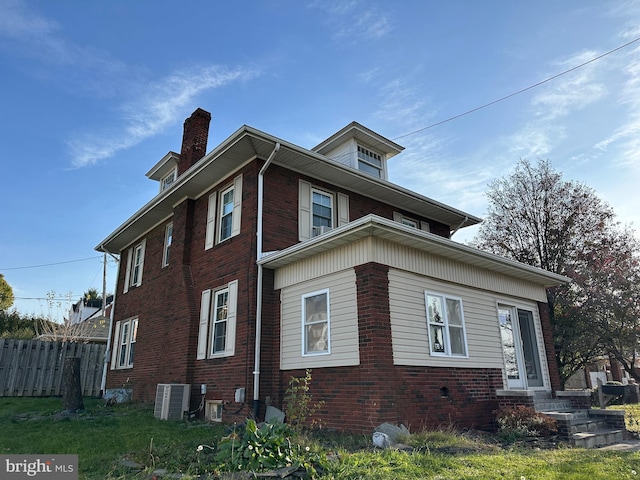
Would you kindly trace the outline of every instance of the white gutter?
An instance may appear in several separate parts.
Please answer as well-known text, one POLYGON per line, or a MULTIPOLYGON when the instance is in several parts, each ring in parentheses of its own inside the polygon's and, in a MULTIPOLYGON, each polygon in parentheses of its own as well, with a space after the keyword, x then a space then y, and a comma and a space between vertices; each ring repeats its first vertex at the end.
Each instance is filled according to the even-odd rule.
MULTIPOLYGON (((116 287, 113 294, 111 309, 109 320, 109 326, 107 342, 104 359, 100 391, 102 396, 104 396, 106 385, 107 368, 110 360, 111 354, 112 331, 117 287, 117 279, 119 278, 120 264, 119 259, 112 254, 103 249, 103 252, 109 254, 118 264, 116 276, 116 287)), ((106 304, 106 298, 103 298, 103 304, 106 304)))
POLYGON ((452 233, 451 232, 449 238, 451 238, 465 223, 469 220, 468 216, 465 216, 465 217, 461 223, 459 224, 457 228, 456 227, 452 233))
POLYGON ((257 276, 256 323, 255 344, 255 358, 253 376, 254 376, 253 397, 253 408, 254 418, 258 418, 260 387, 260 371, 262 311, 263 275, 263 266, 259 262, 263 254, 262 250, 263 232, 263 207, 264 185, 264 174, 280 148, 280 143, 276 141, 274 149, 259 172, 258 179, 258 198, 257 221, 257 268, 258 266, 257 276))

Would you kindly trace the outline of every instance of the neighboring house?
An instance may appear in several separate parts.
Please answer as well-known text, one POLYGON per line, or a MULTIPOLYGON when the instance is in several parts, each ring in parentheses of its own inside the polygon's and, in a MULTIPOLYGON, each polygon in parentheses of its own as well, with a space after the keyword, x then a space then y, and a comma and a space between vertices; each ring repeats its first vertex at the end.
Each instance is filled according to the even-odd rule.
POLYGON ((113 300, 113 296, 108 296, 104 316, 102 312, 102 299, 80 299, 77 303, 73 304, 69 311, 69 317, 65 319, 63 324, 53 324, 51 329, 38 336, 38 339, 60 341, 71 341, 83 343, 107 343, 108 339, 109 331, 110 318, 113 300))
POLYGON ((481 219, 387 181, 387 163, 404 148, 354 121, 310 151, 245 125, 206 154, 210 114, 198 108, 185 123, 181 154, 170 152, 146 174, 159 182, 159 193, 95 248, 120 256, 107 387, 114 390, 126 383, 132 387, 134 400, 154 401, 157 384, 191 384, 191 408, 201 405, 201 391, 224 421, 240 420, 252 413, 261 418, 267 403, 283 409, 283 397, 290 378, 312 368, 312 395, 325 402, 319 415, 327 427, 362 432, 382 422, 401 422, 415 429, 445 425, 491 429, 500 394, 529 391, 552 392, 560 388, 551 335, 545 287, 562 284, 567 278, 450 241, 452 231, 479 223, 481 219))

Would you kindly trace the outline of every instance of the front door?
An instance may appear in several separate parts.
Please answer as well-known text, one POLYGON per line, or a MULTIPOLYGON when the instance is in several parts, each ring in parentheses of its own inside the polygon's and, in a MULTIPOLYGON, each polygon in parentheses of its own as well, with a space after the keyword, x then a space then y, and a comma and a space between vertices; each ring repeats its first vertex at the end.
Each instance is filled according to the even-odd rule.
POLYGON ((543 387, 543 381, 538 344, 535 329, 533 313, 530 311, 509 306, 499 305, 498 309, 500 330, 506 371, 509 389, 526 389, 532 387, 543 387))

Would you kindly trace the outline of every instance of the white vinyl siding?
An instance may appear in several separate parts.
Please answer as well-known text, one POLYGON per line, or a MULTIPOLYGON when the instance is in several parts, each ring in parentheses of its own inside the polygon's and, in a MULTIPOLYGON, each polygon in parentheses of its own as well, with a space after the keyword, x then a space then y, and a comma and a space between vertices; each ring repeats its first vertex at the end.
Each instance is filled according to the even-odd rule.
POLYGON ((490 272, 474 266, 465 264, 372 237, 368 237, 277 269, 275 275, 275 288, 279 289, 285 286, 298 283, 369 262, 375 262, 440 280, 483 290, 492 291, 509 296, 547 302, 546 293, 544 287, 522 280, 494 272, 490 272))
POLYGON ((353 366, 359 364, 359 347, 355 273, 352 268, 326 277, 319 278, 283 289, 281 293, 281 368, 285 370, 293 369, 344 366, 353 366), (301 326, 301 320, 303 315, 302 300, 304 296, 317 294, 324 291, 328 291, 330 327, 328 332, 330 336, 330 354, 303 355, 303 330, 301 326))
POLYGON ((201 295, 201 303, 199 329, 197 348, 197 359, 213 358, 231 356, 235 354, 235 338, 237 315, 238 281, 234 280, 221 288, 212 290, 204 290, 201 295))
MULTIPOLYGON (((391 268, 389 275, 390 306, 394 361, 395 365, 430 366, 449 366, 453 365, 482 368, 503 368, 503 354, 497 319, 497 300, 505 298, 492 292, 482 291, 439 281, 426 277, 391 268), (425 316, 425 291, 445 292, 462 300, 468 348, 468 358, 431 356, 429 350, 429 338, 425 316)), ((524 302, 533 313, 539 328, 539 323, 536 304, 532 302, 524 302)))

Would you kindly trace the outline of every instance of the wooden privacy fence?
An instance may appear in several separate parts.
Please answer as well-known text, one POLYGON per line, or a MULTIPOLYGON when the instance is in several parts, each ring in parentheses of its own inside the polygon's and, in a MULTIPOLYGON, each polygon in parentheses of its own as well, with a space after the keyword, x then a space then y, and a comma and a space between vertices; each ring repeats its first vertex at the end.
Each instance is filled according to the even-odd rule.
POLYGON ((29 397, 48 396, 62 396, 63 374, 63 367, 65 358, 72 357, 80 357, 82 395, 88 397, 99 396, 106 344, 90 344, 28 340, 0 339, 0 397, 8 397, 21 396, 29 397))

